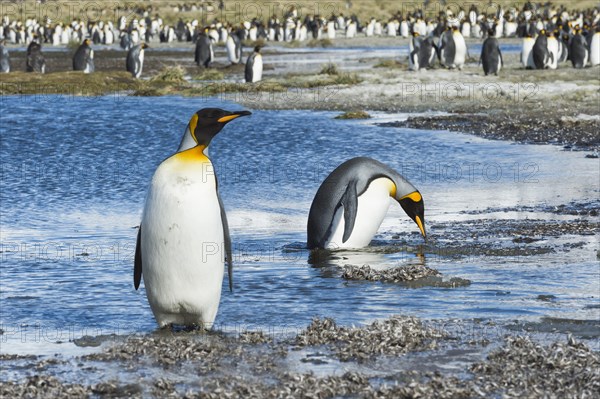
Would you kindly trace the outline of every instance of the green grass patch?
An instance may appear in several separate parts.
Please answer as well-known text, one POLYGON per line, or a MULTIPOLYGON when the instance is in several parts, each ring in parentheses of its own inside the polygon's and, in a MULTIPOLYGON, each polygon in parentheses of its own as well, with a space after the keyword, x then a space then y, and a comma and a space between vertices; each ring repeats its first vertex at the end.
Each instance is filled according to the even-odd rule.
POLYGON ((130 73, 123 71, 101 71, 90 74, 85 74, 80 71, 68 71, 43 74, 20 72, 14 72, 0 75, 0 95, 31 94, 49 95, 56 94, 80 96, 94 96, 133 90, 138 90, 144 84, 132 78, 130 73))
POLYGON ((336 64, 331 62, 323 65, 319 74, 326 75, 339 75, 340 73, 336 64))
POLYGON ((186 83, 185 76, 185 71, 183 67, 178 65, 176 66, 166 67, 157 74, 150 79, 150 82, 155 83, 186 83))
POLYGON ((373 67, 378 68, 402 68, 403 64, 394 59, 383 59, 385 60, 381 60, 373 67))
POLYGON ((333 42, 329 39, 312 39, 307 43, 307 47, 315 48, 316 47, 320 47, 324 48, 333 46, 333 42))
POLYGON ((215 69, 205 69, 199 74, 194 76, 193 78, 194 80, 207 81, 214 81, 221 80, 225 77, 224 76, 223 72, 220 71, 215 69))

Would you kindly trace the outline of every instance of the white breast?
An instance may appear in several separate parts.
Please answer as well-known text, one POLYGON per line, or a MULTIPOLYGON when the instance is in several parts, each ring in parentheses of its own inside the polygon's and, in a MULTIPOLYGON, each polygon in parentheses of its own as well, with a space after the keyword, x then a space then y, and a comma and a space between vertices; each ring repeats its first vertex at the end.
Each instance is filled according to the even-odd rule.
POLYGON ((210 325, 214 322, 219 305, 224 269, 224 237, 214 175, 211 162, 181 162, 175 157, 171 157, 160 165, 154 175, 148 195, 142 221, 142 251, 143 277, 149 302, 159 325, 202 323, 210 325))
POLYGON ((139 67, 139 71, 137 71, 136 76, 136 78, 139 78, 141 76, 143 68, 144 58, 144 54, 145 50, 142 48, 141 50, 140 48, 139 59, 140 63, 139 67))
POLYGON ((463 36, 457 32, 453 32, 453 37, 455 44, 455 54, 454 63, 457 67, 461 68, 464 64, 466 59, 467 51, 466 43, 463 36))
POLYGON ((260 82, 262 79, 263 65, 262 56, 258 53, 255 57, 253 67, 253 73, 252 82, 260 82))
POLYGON ((548 50, 552 55, 553 59, 549 64, 549 68, 552 69, 557 69, 559 56, 560 56, 559 49, 558 41, 557 39, 553 37, 549 37, 547 42, 547 46, 548 50))
POLYGON ((535 68, 535 65, 533 61, 533 54, 532 50, 535 43, 535 40, 531 38, 524 38, 522 45, 521 58, 521 62, 524 67, 531 67, 535 68))
POLYGON ((358 197, 358 209, 352 234, 345 243, 342 243, 345 224, 344 220, 343 207, 339 208, 334 217, 332 225, 332 233, 329 239, 325 242, 325 247, 329 249, 354 248, 360 248, 368 245, 376 233, 387 213, 390 203, 390 189, 393 184, 388 178, 380 178, 373 181, 365 192, 358 197))
POLYGON ((590 47, 590 61, 592 66, 600 65, 600 33, 595 33, 592 38, 591 44, 590 47))

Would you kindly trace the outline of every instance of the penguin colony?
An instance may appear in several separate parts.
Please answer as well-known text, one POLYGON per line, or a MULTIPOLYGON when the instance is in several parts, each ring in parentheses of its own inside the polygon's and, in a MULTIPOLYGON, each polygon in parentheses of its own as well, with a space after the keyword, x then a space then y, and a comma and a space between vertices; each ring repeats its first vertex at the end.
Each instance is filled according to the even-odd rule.
MULTIPOLYGON (((231 112, 214 108, 205 108, 196 112, 188 123, 177 151, 160 164, 153 175, 147 195, 137 238, 133 270, 134 288, 138 289, 143 278, 147 299, 160 328, 178 325, 211 328, 218 310, 225 262, 228 268, 229 288, 233 291, 232 247, 226 214, 211 161, 207 152, 212 139, 231 121, 252 114, 247 111, 231 112)), ((390 205, 390 197, 397 201, 407 214, 416 224, 421 234, 426 237, 423 197, 416 187, 392 168, 371 158, 359 157, 348 160, 334 170, 324 181, 316 193, 309 212, 307 230, 307 248, 314 249, 362 248, 368 246, 381 224, 390 205)))
MULTIPOLYGON (((494 14, 481 14, 475 5, 455 15, 449 8, 434 18, 428 18, 422 10, 394 14, 386 21, 379 21, 372 17, 365 25, 354 15, 332 14, 328 19, 317 15, 307 15, 302 18, 295 7, 290 7, 281 20, 274 15, 265 22, 258 19, 235 24, 216 19, 210 25, 201 26, 196 18, 186 22, 181 19, 174 25, 167 25, 157 13, 151 18, 152 6, 144 10, 137 10, 140 17, 128 21, 122 16, 117 22, 72 20, 70 24, 54 23, 47 18, 42 22, 30 18, 24 21, 12 20, 5 14, 0 23, 0 57, 1 72, 11 72, 7 45, 28 45, 26 71, 44 73, 46 69, 42 49, 42 44, 65 45, 73 41, 82 43, 73 59, 73 69, 89 73, 94 71, 94 52, 90 45, 109 45, 118 44, 127 52, 126 69, 139 79, 143 67, 144 51, 150 43, 192 42, 195 46, 194 59, 198 66, 208 68, 214 60, 214 47, 221 42, 225 46, 230 64, 246 62, 245 81, 258 82, 262 76, 262 55, 255 48, 244 61, 242 43, 247 40, 252 41, 288 42, 315 39, 353 38, 359 36, 388 36, 409 38, 409 69, 416 71, 433 66, 436 57, 442 67, 462 69, 469 54, 464 38, 485 39, 480 58, 485 74, 497 74, 503 66, 498 37, 522 37, 521 63, 527 69, 556 69, 560 63, 569 62, 576 68, 600 65, 600 12, 598 8, 574 11, 550 5, 536 6, 528 2, 520 10, 515 8, 498 8, 494 14)), ((174 12, 201 11, 195 6, 176 6, 174 12)))

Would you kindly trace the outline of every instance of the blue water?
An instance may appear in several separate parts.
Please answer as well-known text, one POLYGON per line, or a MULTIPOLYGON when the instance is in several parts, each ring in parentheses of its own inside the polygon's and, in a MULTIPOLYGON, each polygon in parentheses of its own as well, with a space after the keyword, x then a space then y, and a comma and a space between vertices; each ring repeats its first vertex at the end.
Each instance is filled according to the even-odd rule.
MULTIPOLYGON (((598 162, 553 146, 516 145, 453 133, 377 127, 370 122, 333 120, 335 113, 302 111, 254 111, 252 116, 231 122, 213 142, 210 151, 231 225, 235 263, 233 295, 224 287, 217 323, 224 330, 255 326, 279 332, 304 326, 314 316, 332 316, 342 323, 359 323, 400 313, 429 318, 487 318, 507 320, 548 316, 598 319, 598 264, 595 253, 599 237, 593 235, 579 251, 518 258, 474 255, 461 260, 439 255, 422 260, 404 252, 390 254, 374 251, 348 252, 325 268, 312 267, 303 248, 308 209, 319 184, 334 167, 353 156, 372 156, 402 172, 421 190, 426 202, 426 224, 474 218, 460 211, 506 206, 561 203, 598 196, 598 162), (399 285, 342 281, 335 265, 367 263, 373 265, 423 264, 440 270, 446 276, 472 279, 472 285, 464 288, 406 288, 399 285), (553 294, 558 299, 549 303, 537 300, 539 294, 553 294)), ((10 340, 43 331, 51 342, 73 336, 152 331, 156 327, 143 290, 134 291, 132 280, 133 250, 147 186, 156 166, 176 150, 189 117, 199 108, 216 106, 235 111, 243 107, 214 99, 109 97, 85 98, 62 96, 15 96, 1 98, 0 240, 2 245, 0 276, 1 327, 5 333, 1 351, 11 351, 10 340)), ((405 216, 399 206, 392 206, 376 240, 391 243, 396 232, 416 246, 422 242, 415 225, 405 216)), ((512 213, 492 216, 497 218, 556 217, 551 215, 521 215, 512 213)))

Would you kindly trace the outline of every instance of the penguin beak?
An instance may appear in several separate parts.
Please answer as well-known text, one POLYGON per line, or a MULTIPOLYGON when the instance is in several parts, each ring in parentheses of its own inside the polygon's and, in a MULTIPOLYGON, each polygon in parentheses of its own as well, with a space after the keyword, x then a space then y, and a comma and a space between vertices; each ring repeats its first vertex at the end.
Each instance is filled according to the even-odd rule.
POLYGON ((416 191, 401 198, 397 200, 403 209, 410 218, 414 220, 418 227, 423 237, 426 239, 426 233, 424 217, 424 203, 421 194, 417 191, 416 191))
POLYGON ((422 220, 420 216, 415 216, 415 221, 417 224, 421 232, 423 237, 426 239, 426 234, 425 227, 422 220))
POLYGON ((220 123, 227 123, 239 117, 247 116, 251 115, 251 112, 247 111, 236 111, 238 112, 233 112, 229 115, 222 117, 217 121, 220 123))

